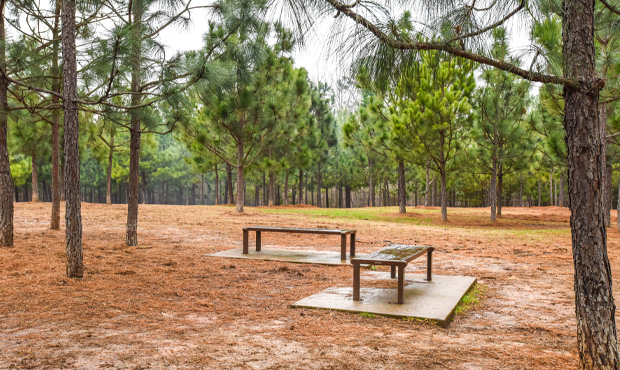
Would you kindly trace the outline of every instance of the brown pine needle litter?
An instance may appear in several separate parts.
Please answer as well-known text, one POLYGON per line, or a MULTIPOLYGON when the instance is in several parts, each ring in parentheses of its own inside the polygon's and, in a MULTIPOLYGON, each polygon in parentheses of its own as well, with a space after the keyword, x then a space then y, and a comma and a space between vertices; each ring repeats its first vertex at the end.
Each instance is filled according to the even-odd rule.
MULTIPOLYGON (((577 364, 569 219, 567 208, 503 208, 504 216, 494 225, 488 221, 488 209, 450 209, 448 224, 439 222, 439 210, 426 207, 412 208, 402 217, 395 208, 385 208, 367 220, 342 216, 342 211, 332 217, 315 216, 312 207, 279 207, 275 213, 267 209, 246 208, 246 213, 238 216, 232 207, 140 205, 139 247, 125 247, 126 205, 83 204, 85 277, 79 280, 65 278, 64 231, 49 231, 50 204, 17 202, 15 210, 15 247, 0 249, 0 368, 265 369, 542 369, 573 368, 577 364), (293 309, 288 305, 331 286, 350 286, 352 278, 351 266, 328 266, 206 257, 212 252, 241 247, 242 226, 255 225, 348 228, 358 229, 358 252, 367 253, 387 245, 387 241, 436 246, 434 274, 476 276, 484 290, 477 301, 457 316, 447 330, 426 322, 321 310, 293 309)), ((339 251, 338 237, 264 233, 264 247, 339 251)), ((614 276, 620 276, 617 262, 620 238, 616 230, 609 230, 609 255, 614 276)), ((424 261, 410 264, 411 271, 424 272, 424 261)), ((393 282, 375 282, 377 287, 392 287, 393 282)))

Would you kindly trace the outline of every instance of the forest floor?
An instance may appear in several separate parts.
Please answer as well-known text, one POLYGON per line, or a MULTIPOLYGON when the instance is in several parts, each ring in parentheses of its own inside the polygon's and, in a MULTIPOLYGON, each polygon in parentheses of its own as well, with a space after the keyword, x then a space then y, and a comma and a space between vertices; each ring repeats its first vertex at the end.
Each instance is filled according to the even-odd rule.
MULTIPOLYGON (((234 207, 140 205, 139 247, 125 247, 126 205, 83 204, 84 262, 86 267, 84 279, 65 278, 64 231, 49 231, 50 204, 17 203, 15 207, 15 247, 0 249, 0 368, 249 369, 549 369, 576 368, 577 360, 569 211, 564 208, 505 208, 498 222, 488 222, 489 209, 448 208, 449 223, 441 223, 438 208, 411 207, 404 216, 395 207, 345 210, 302 207, 246 208, 246 214, 236 214, 234 207), (433 273, 440 275, 464 275, 478 278, 481 300, 457 316, 447 329, 429 323, 330 311, 289 308, 290 304, 332 286, 351 286, 352 267, 291 264, 281 262, 216 258, 205 255, 226 249, 241 248, 242 227, 251 224, 358 229, 358 252, 372 252, 392 242, 435 246, 433 273)), ((339 251, 338 237, 267 233, 262 237, 265 248, 302 248, 339 251)), ((620 236, 614 227, 608 231, 608 250, 614 277, 620 276, 620 236)), ((410 264, 409 270, 424 271, 424 261, 410 264)), ((620 297, 617 283, 614 296, 620 297)))

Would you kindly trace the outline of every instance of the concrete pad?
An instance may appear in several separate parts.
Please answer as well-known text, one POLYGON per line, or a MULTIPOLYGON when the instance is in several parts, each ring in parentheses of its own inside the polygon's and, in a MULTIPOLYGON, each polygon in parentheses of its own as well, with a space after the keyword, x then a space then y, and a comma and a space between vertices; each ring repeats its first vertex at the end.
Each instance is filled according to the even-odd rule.
POLYGON ((427 319, 436 321, 439 325, 444 327, 448 325, 454 313, 456 307, 462 298, 476 282, 476 278, 461 276, 445 276, 433 275, 433 282, 427 282, 423 274, 405 274, 404 304, 397 304, 397 289, 387 289, 364 287, 364 280, 389 279, 391 274, 382 272, 370 272, 361 274, 362 281, 360 295, 361 301, 352 301, 353 287, 332 287, 292 304, 290 307, 327 309, 359 313, 363 312, 392 317, 405 318, 427 319))
POLYGON ((328 265, 350 265, 348 256, 346 261, 340 261, 341 256, 339 252, 303 250, 292 250, 264 249, 259 252, 253 250, 249 250, 249 254, 243 254, 241 248, 223 251, 207 255, 208 256, 247 259, 269 260, 296 263, 308 263, 328 265))

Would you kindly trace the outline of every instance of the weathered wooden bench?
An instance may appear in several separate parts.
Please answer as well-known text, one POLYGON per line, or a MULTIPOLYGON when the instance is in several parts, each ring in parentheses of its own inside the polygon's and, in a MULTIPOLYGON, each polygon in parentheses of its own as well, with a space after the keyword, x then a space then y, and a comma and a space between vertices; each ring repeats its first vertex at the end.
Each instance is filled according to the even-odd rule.
POLYGON ((390 245, 390 246, 360 258, 350 259, 354 267, 353 286, 353 300, 360 300, 360 265, 364 264, 375 265, 384 265, 391 266, 391 278, 396 278, 396 268, 398 268, 398 304, 404 303, 404 272, 405 268, 409 262, 426 253, 427 255, 427 282, 432 280, 431 270, 432 266, 432 257, 433 247, 424 246, 402 245, 390 245))
POLYGON ((341 260, 346 260, 346 253, 347 235, 350 235, 350 256, 351 258, 355 257, 355 240, 356 230, 323 229, 302 228, 280 227, 257 226, 243 227, 243 254, 249 254, 249 232, 252 231, 256 232, 256 252, 261 251, 261 232, 268 232, 291 233, 334 235, 339 235, 341 238, 341 260))

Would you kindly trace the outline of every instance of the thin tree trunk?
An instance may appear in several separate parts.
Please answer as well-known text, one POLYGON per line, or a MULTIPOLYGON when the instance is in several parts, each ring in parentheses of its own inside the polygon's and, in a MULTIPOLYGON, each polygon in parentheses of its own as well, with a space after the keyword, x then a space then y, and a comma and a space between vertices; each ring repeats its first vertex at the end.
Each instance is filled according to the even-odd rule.
POLYGON ((347 186, 345 186, 345 208, 352 208, 351 189, 351 187, 347 186))
POLYGON ((8 147, 8 88, 9 82, 6 77, 6 40, 5 25, 4 21, 5 17, 5 11, 6 0, 0 0, 0 69, 2 73, 0 73, 0 246, 12 246, 14 234, 13 223, 13 199, 14 195, 13 182, 10 170, 8 147))
MULTIPOLYGON (((141 123, 141 109, 130 109, 130 158, 129 181, 128 208, 126 231, 126 246, 138 246, 138 241, 137 231, 138 225, 139 177, 141 123)), ((132 2, 132 8, 133 22, 131 30, 131 91, 135 93, 132 94, 131 103, 134 107, 141 103, 141 95, 138 94, 141 88, 142 35, 142 24, 143 2, 137 0, 132 2)))
POLYGON ((262 178, 262 187, 263 193, 261 206, 262 205, 264 206, 267 202, 267 195, 266 178, 265 174, 263 171, 262 178))
POLYGON ((237 164, 238 162, 237 171, 237 198, 236 209, 238 213, 244 212, 245 193, 244 178, 244 168, 243 164, 244 152, 244 145, 243 141, 239 141, 237 148, 237 164))
POLYGON ((65 187, 66 207, 65 219, 66 227, 66 273, 69 278, 83 278, 82 222, 81 217, 80 171, 79 154, 79 131, 78 108, 76 47, 75 0, 62 0, 62 34, 63 80, 64 92, 63 96, 64 110, 64 136, 65 178, 64 183, 65 187))
MULTIPOLYGON (((60 163, 60 112, 58 108, 52 110, 51 115, 52 136, 51 140, 52 150, 52 202, 50 226, 51 230, 58 230, 60 227, 60 204, 62 196, 60 182, 61 182, 60 163)), ((52 82, 52 90, 60 95, 61 89, 60 83, 61 75, 59 66, 60 48, 59 40, 60 30, 60 19, 61 7, 60 0, 57 0, 55 6, 54 26, 52 32, 52 39, 54 40, 52 44, 52 67, 51 72, 53 77, 52 82)), ((52 105, 59 105, 60 98, 54 94, 52 97, 52 105)))
POLYGON ((317 165, 318 170, 317 175, 317 201, 316 203, 317 207, 321 208, 322 206, 321 192, 322 184, 322 179, 321 164, 320 161, 317 165))
MULTIPOLYGON (((557 204, 561 207, 565 207, 564 197, 565 199, 564 192, 564 173, 562 172, 560 173, 559 186, 559 204, 557 204)), ((611 195, 611 194, 611 183, 609 187, 610 191, 607 193, 611 195)), ((609 204, 610 204, 611 207, 611 201, 609 204)))
POLYGON ((575 87, 564 86, 565 111, 564 116, 569 169, 569 201, 570 205, 574 270, 575 303, 577 322, 577 332, 580 369, 620 369, 620 355, 618 348, 611 270, 607 252, 605 219, 600 211, 604 206, 604 194, 601 188, 605 167, 605 157, 601 154, 605 139, 598 117, 599 90, 605 85, 596 76, 594 40, 594 2, 590 0, 563 1, 563 42, 564 76, 580 83, 575 87))
POLYGON ((542 187, 540 178, 538 181, 538 207, 540 207, 542 203, 542 191, 541 189, 542 187))
MULTIPOLYGON (((340 187, 338 189, 338 208, 343 208, 344 201, 343 194, 343 187, 341 184, 340 187)), ((620 184, 619 187, 620 189, 620 184)), ((619 191, 620 193, 620 190, 619 191)), ((620 226, 619 227, 620 229, 620 226)))
POLYGON ((400 160, 398 163, 398 195, 399 213, 406 213, 406 194, 405 171, 405 166, 404 161, 400 160))
POLYGON ((424 205, 427 207, 431 205, 431 201, 430 192, 431 192, 430 185, 431 187, 430 180, 430 160, 427 159, 426 164, 426 181, 425 196, 424 205))
POLYGON ((553 172, 550 172, 549 186, 550 202, 550 206, 553 206, 554 204, 553 184, 553 172))
POLYGON ((205 205, 204 188, 204 175, 205 174, 201 173, 201 181, 200 196, 201 200, 200 203, 201 205, 205 205))
POLYGON ((39 202, 38 176, 38 170, 37 157, 36 152, 33 152, 32 157, 32 169, 31 173, 32 181, 32 192, 31 201, 34 202, 39 202))
POLYGON ((327 187, 325 187, 325 206, 326 208, 330 208, 329 201, 329 188, 327 187))
POLYGON ((275 205, 275 197, 276 193, 275 188, 275 174, 273 170, 268 171, 269 183, 269 189, 268 206, 270 207, 275 205))
POLYGON ((520 207, 522 207, 523 203, 522 204, 523 194, 523 174, 520 174, 520 180, 519 195, 518 204, 516 204, 520 207))
POLYGON ((233 195, 233 191, 232 170, 232 166, 228 164, 226 164, 227 182, 226 188, 227 198, 226 200, 227 204, 232 205, 230 204, 235 204, 233 195))
POLYGON ((308 176, 305 177, 304 194, 304 204, 309 204, 308 199, 308 176))
MULTIPOLYGON (((446 184, 446 180, 445 163, 443 150, 440 153, 440 164, 441 186, 441 218, 443 222, 447 222, 447 201, 446 184)), ((443 136, 441 142, 441 147, 443 148, 443 136)))
POLYGON ((492 171, 489 188, 489 200, 491 211, 490 221, 496 221, 497 207, 497 164, 498 166, 497 152, 494 150, 492 157, 492 171))
POLYGON ((106 186, 106 204, 110 205, 112 204, 111 193, 111 188, 112 178, 111 180, 112 172, 113 159, 114 149, 114 133, 112 133, 110 139, 109 153, 108 160, 106 176, 107 183, 106 186))
POLYGON ((285 205, 288 205, 288 197, 289 179, 289 171, 287 168, 285 171, 284 194, 283 201, 284 206, 285 205))
POLYGON ((503 195, 503 163, 499 161, 498 166, 498 181, 497 188, 498 186, 497 193, 497 215, 500 216, 502 215, 503 195))
POLYGON ((369 171, 369 181, 368 179, 369 184, 368 189, 369 187, 369 196, 368 205, 371 207, 375 207, 375 190, 373 174, 374 165, 374 161, 370 158, 368 159, 369 171))
POLYGON ((303 185, 303 171, 301 168, 299 171, 299 190, 298 203, 301 204, 302 204, 303 185))
POLYGON ((217 164, 214 165, 215 179, 215 205, 219 205, 220 194, 219 177, 218 169, 217 164))

